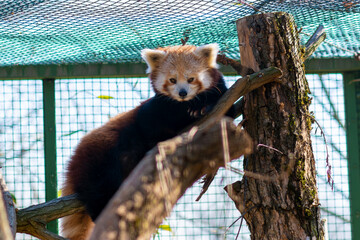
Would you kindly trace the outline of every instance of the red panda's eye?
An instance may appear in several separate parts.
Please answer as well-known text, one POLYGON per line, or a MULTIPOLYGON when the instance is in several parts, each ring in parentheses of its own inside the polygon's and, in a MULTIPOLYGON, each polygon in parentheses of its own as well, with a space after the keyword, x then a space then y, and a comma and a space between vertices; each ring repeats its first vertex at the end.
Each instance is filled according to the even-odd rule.
POLYGON ((174 78, 170 78, 169 81, 174 84, 178 81, 174 78))
POLYGON ((194 78, 189 78, 188 81, 188 83, 190 83, 194 81, 194 78))

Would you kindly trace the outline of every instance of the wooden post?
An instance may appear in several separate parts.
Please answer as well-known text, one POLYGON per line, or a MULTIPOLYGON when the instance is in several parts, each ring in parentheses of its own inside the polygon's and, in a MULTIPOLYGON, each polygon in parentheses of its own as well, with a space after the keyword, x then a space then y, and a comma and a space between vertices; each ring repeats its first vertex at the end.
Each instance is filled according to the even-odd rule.
POLYGON ((275 66, 281 69, 283 73, 280 83, 269 83, 244 96, 244 115, 245 122, 244 127, 254 141, 255 150, 253 154, 244 159, 244 178, 240 181, 226 187, 228 193, 247 222, 251 232, 251 239, 321 239, 319 202, 316 184, 315 162, 312 150, 310 135, 312 120, 308 110, 311 100, 308 96, 309 88, 305 78, 304 67, 302 63, 302 54, 297 31, 293 18, 289 14, 282 12, 248 16, 237 21, 237 27, 242 65, 252 69, 256 72, 264 68, 275 66))

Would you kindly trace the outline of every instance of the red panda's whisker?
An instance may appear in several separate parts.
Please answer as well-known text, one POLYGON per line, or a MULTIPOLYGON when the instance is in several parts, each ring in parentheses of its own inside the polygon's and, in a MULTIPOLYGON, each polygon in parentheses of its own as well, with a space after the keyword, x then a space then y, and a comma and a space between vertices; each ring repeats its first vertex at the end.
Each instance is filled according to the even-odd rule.
POLYGON ((214 86, 214 89, 218 90, 219 93, 222 94, 221 90, 216 86, 214 86))

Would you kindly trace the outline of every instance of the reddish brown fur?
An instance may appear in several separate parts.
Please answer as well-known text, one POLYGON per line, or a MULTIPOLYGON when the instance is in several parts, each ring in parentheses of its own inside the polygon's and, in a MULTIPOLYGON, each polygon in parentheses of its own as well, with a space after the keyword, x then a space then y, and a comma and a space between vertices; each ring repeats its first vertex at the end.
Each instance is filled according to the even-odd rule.
MULTIPOLYGON (((92 131, 83 138, 78 146, 68 167, 72 171, 68 171, 66 178, 66 181, 62 190, 62 195, 65 196, 75 193, 74 188, 74 183, 79 181, 81 174, 84 174, 86 166, 83 160, 88 158, 89 155, 101 152, 105 152, 113 146, 116 142, 117 135, 115 130, 123 128, 134 116, 136 114, 138 107, 128 112, 120 114, 111 119, 108 123, 101 127, 92 131)), ((71 240, 86 240, 95 225, 88 214, 85 212, 78 213, 62 218, 62 227, 64 236, 71 240)))
POLYGON ((169 88, 171 85, 172 84, 168 81, 165 81, 163 85, 162 86, 163 89, 167 92, 171 91, 169 89, 169 88))
MULTIPOLYGON (((76 213, 72 215, 64 217, 62 220, 62 223, 63 235, 67 238, 71 240, 84 240, 88 238, 93 230, 94 224, 91 219, 89 215, 84 211, 82 212, 76 213)), ((65 196, 75 193, 71 186, 71 184, 66 182, 65 185, 62 190, 62 195, 65 196)))
POLYGON ((194 83, 194 84, 198 86, 199 90, 198 91, 200 92, 204 90, 205 90, 205 89, 202 82, 197 78, 195 78, 194 83))

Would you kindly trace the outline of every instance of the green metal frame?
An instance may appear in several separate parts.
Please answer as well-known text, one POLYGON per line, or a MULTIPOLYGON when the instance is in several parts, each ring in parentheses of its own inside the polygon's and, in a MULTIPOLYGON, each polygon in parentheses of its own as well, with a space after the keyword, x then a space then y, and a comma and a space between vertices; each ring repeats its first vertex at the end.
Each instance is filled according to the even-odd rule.
POLYGON ((360 186, 359 188, 360 180, 360 100, 357 99, 360 98, 360 91, 356 92, 356 84, 360 85, 360 82, 353 81, 360 78, 360 71, 356 72, 345 72, 343 76, 344 76, 345 109, 347 141, 348 166, 349 178, 350 200, 351 217, 352 239, 360 239, 360 186))
MULTIPOLYGON (((120 77, 126 76, 127 77, 145 77, 147 66, 143 63, 127 63, 125 64, 92 64, 58 65, 36 65, 24 66, 0 67, 0 80, 12 79, 35 79, 54 78, 58 79, 65 78, 84 78, 89 77, 93 78, 120 77)), ((334 72, 355 71, 360 69, 360 61, 356 61, 355 59, 345 58, 341 59, 310 59, 305 62, 305 66, 307 71, 319 73, 323 72, 325 73, 334 72)), ((229 66, 220 66, 220 70, 226 75, 237 75, 235 71, 229 66)))
MULTIPOLYGON (((57 198, 57 172, 56 139, 55 100, 55 78, 49 79, 43 79, 43 105, 44 127, 44 143, 45 165, 45 197, 47 201, 57 198)), ((56 234, 58 231, 58 225, 57 221, 51 221, 47 226, 48 229, 56 234)))

